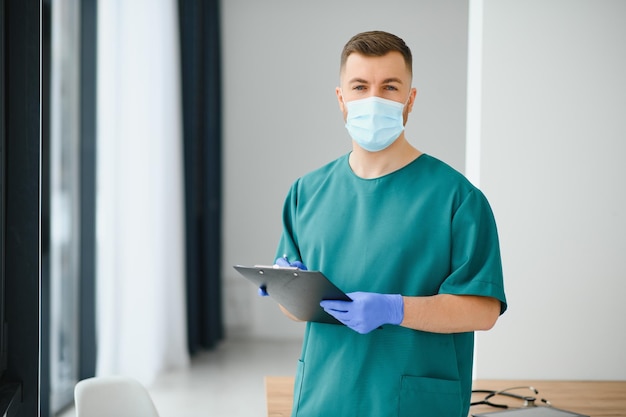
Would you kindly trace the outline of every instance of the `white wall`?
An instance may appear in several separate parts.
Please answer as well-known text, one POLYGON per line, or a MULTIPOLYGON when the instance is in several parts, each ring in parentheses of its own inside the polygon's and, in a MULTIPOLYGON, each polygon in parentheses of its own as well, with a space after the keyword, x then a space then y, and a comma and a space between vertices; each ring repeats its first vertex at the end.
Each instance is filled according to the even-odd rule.
POLYGON ((407 138, 420 149, 448 162, 460 170, 464 170, 467 39, 467 6, 466 2, 433 0, 414 2, 398 0, 381 2, 376 0, 355 1, 229 0, 222 2, 222 18, 224 77, 224 199, 224 292, 226 323, 229 333, 243 332, 256 337, 299 338, 304 327, 285 319, 270 299, 259 299, 254 288, 231 268, 233 264, 272 263, 281 228, 280 218, 283 201, 290 184, 299 176, 349 151, 350 142, 337 105, 334 90, 338 84, 339 58, 342 47, 351 36, 361 31, 377 29, 390 31, 405 39, 414 53, 414 85, 419 89, 417 101, 407 127, 407 138))
POLYGON ((626 2, 619 0, 484 0, 481 185, 493 205, 500 232, 509 309, 493 331, 479 335, 477 361, 478 378, 626 379, 626 278, 624 268, 626 249, 626 165, 623 160, 626 150, 626 2))
MULTIPOLYGON (((626 250, 626 221, 621 214, 626 202, 626 165, 620 160, 626 152, 626 2, 619 0, 484 0, 482 83, 482 131, 479 152, 480 185, 492 203, 500 231, 509 309, 492 331, 478 334, 477 374, 481 378, 626 379, 626 302, 626 281, 620 264, 626 250)), ((410 44, 415 56, 415 85, 420 91, 406 134, 416 146, 464 170, 467 37, 467 3, 454 1, 385 1, 314 2, 230 0, 223 2, 225 168, 224 271, 226 324, 230 335, 240 332, 257 337, 299 338, 303 326, 286 320, 269 300, 257 298, 255 289, 230 269, 233 264, 271 263, 280 229, 280 211, 286 191, 295 178, 349 150, 349 143, 334 96, 341 47, 353 33, 378 28, 399 34, 410 44)))

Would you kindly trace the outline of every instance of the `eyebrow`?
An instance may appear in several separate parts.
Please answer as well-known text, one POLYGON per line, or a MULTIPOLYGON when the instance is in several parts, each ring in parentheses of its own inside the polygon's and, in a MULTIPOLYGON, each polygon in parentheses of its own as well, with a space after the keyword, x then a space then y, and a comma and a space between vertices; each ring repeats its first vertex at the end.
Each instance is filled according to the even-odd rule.
MULTIPOLYGON (((396 77, 391 77, 393 78, 388 78, 383 81, 382 84, 384 84, 397 83, 402 84, 402 80, 396 77)), ((354 78, 349 81, 349 84, 355 83, 368 84, 370 83, 366 80, 359 78, 354 78)))

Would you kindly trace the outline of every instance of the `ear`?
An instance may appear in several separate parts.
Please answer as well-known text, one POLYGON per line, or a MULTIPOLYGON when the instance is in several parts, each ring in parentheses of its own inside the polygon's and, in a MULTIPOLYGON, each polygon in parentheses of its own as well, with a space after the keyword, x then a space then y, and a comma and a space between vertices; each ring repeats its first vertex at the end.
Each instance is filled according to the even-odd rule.
POLYGON ((409 99, 407 105, 407 111, 409 114, 412 110, 413 106, 414 105, 417 93, 417 89, 413 87, 410 92, 409 99))
POLYGON ((343 99, 342 91, 340 87, 336 87, 336 94, 340 110, 345 114, 346 113, 345 106, 343 99))

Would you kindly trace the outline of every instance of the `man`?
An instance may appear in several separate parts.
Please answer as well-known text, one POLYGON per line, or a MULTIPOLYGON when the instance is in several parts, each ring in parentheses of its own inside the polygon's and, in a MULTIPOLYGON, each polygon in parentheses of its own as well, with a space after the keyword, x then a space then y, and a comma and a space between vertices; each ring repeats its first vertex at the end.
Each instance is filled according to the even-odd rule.
POLYGON ((353 302, 323 301, 321 306, 345 325, 307 323, 296 379, 292 417, 403 416, 438 417, 467 416, 470 403, 474 331, 490 329, 506 308, 497 230, 490 207, 482 193, 451 167, 413 147, 405 138, 404 127, 415 101, 416 89, 412 87, 412 55, 404 41, 391 34, 377 31, 357 34, 345 46, 341 56, 340 85, 336 90, 337 99, 353 142, 352 152, 298 179, 291 187, 284 206, 282 235, 277 251, 279 265, 297 265, 322 272, 352 298, 353 302))

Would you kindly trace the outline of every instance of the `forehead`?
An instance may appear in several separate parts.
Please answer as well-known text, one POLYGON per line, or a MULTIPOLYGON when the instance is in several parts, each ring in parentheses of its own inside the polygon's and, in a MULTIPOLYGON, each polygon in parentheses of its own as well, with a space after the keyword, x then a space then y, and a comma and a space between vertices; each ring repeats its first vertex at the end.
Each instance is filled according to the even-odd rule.
POLYGON ((359 53, 353 53, 349 55, 341 72, 341 76, 342 82, 349 82, 352 78, 357 78, 371 82, 375 82, 382 79, 399 78, 410 82, 411 74, 407 67, 403 57, 399 52, 393 51, 383 56, 366 56, 359 53))

